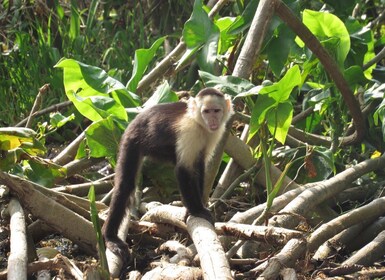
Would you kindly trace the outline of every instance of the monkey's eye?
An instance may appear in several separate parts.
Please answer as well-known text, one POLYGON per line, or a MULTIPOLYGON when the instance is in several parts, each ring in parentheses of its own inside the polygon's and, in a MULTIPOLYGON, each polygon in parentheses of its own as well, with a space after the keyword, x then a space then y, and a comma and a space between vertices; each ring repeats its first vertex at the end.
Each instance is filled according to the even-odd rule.
POLYGON ((215 114, 216 113, 218 113, 222 110, 220 109, 214 109, 215 114))
POLYGON ((205 114, 207 114, 211 111, 208 109, 204 109, 203 112, 205 114))

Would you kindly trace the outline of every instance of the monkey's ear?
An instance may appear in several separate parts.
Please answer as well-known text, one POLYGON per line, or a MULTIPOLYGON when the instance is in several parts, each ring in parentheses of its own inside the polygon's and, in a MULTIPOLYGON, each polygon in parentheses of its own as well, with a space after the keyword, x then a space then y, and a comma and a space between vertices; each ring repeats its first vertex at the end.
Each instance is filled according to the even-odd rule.
POLYGON ((234 114, 233 105, 231 99, 231 97, 230 96, 226 94, 225 97, 226 104, 227 110, 227 111, 229 114, 230 115, 234 114))
POLYGON ((189 116, 194 117, 197 111, 197 106, 196 99, 194 97, 190 97, 187 103, 187 112, 189 116))

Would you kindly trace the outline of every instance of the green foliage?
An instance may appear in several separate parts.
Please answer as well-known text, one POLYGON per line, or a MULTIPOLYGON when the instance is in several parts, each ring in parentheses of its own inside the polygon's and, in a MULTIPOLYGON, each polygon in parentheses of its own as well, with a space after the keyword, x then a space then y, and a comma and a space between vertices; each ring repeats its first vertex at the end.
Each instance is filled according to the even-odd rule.
MULTIPOLYGON (((65 90, 69 100, 71 100, 79 112, 85 117, 94 122, 85 130, 86 140, 86 146, 82 144, 76 157, 81 158, 87 156, 98 158, 104 157, 108 158, 113 166, 115 165, 118 146, 122 133, 129 119, 126 108, 138 107, 140 101, 139 97, 132 93, 117 80, 107 75, 105 71, 99 68, 81 63, 72 59, 63 59, 55 66, 63 69, 64 83, 65 90), (87 153, 84 151, 87 147, 87 153)), ((149 106, 164 102, 174 102, 178 99, 175 93, 171 89, 166 81, 144 105, 149 106)), ((164 39, 157 41, 149 50, 141 50, 141 55, 137 56, 136 64, 140 64, 140 66, 135 65, 135 69, 141 69, 132 74, 137 78, 142 76, 146 68, 146 64, 155 56, 155 52, 159 45, 164 39)))
MULTIPOLYGON (((303 22, 309 29, 321 42, 324 46, 330 53, 334 54, 334 57, 339 65, 343 67, 346 57, 350 49, 350 39, 349 34, 343 22, 339 18, 334 15, 329 13, 313 11, 309 10, 303 10, 303 22)), ((298 44, 303 45, 303 42, 298 38, 297 40, 298 44)))
POLYGON ((65 116, 58 112, 56 112, 50 114, 50 122, 51 128, 60 128, 64 126, 66 124, 74 120, 75 118, 74 114, 72 114, 69 116, 65 116))
MULTIPOLYGON (((43 99, 44 106, 55 104, 65 99, 61 72, 52 67, 63 57, 68 57, 89 65, 103 67, 111 76, 118 77, 121 83, 126 84, 133 69, 134 54, 136 50, 146 47, 158 39, 157 34, 169 34, 167 30, 179 30, 185 20, 190 14, 191 5, 185 2, 171 3, 166 2, 158 3, 157 9, 152 12, 151 19, 145 18, 143 8, 139 3, 129 9, 122 4, 114 3, 113 9, 110 2, 102 3, 96 0, 90 1, 90 7, 84 7, 84 2, 55 0, 46 2, 8 1, 0 2, 0 18, 2 29, 0 63, 0 93, 3 101, 0 105, 0 125, 7 125, 18 122, 26 116, 31 108, 39 88, 46 83, 50 83, 50 94, 43 99), (166 17, 164 12, 179 15, 166 17)), ((174 41, 175 34, 171 34, 170 42, 174 41)))
POLYGON ((5 171, 9 171, 16 173, 33 181, 49 187, 53 185, 56 178, 65 177, 66 173, 66 169, 50 162, 39 157, 45 155, 46 149, 42 143, 38 140, 36 132, 27 128, 9 127, 7 128, 0 128, 0 151, 1 155, 0 160, 0 170, 5 171))
POLYGON ((174 91, 172 91, 170 86, 166 80, 162 85, 160 85, 143 106, 145 107, 149 107, 153 106, 157 104, 164 103, 174 102, 178 101, 178 97, 174 91))
POLYGON ((288 161, 285 159, 291 159, 290 165, 287 171, 287 175, 291 178, 295 178, 295 181, 302 184, 326 180, 330 175, 335 173, 335 158, 332 151, 326 147, 318 146, 306 147, 301 147, 293 149, 281 149, 279 148, 275 151, 277 152, 276 157, 284 161, 288 161))
POLYGON ((118 148, 118 145, 122 134, 122 130, 117 126, 112 117, 107 118, 93 123, 86 129, 85 134, 86 132, 87 145, 89 149, 89 156, 96 158, 106 157, 109 158, 112 164, 115 165, 115 159, 118 148))
POLYGON ((228 33, 233 35, 238 34, 239 34, 248 28, 251 24, 251 22, 255 14, 259 0, 251 0, 247 5, 240 16, 237 17, 233 24, 229 27, 228 32, 228 33))
POLYGON ((182 65, 193 55, 198 52, 197 57, 197 61, 200 69, 212 73, 216 73, 216 64, 218 49, 218 44, 220 33, 219 28, 209 19, 208 15, 204 10, 202 6, 202 0, 195 0, 193 12, 190 19, 185 23, 183 31, 183 39, 187 46, 188 50, 180 60, 178 66, 182 65))
POLYGON ((259 95, 252 112, 250 124, 250 134, 249 138, 253 137, 257 132, 261 126, 266 124, 271 134, 274 135, 277 141, 284 143, 286 138, 289 127, 290 126, 293 112, 292 104, 288 100, 293 89, 301 84, 301 75, 298 66, 293 66, 280 81, 271 85, 264 87, 259 91, 259 95))
POLYGON ((232 76, 216 76, 209 73, 203 71, 199 71, 199 75, 205 87, 215 87, 219 89, 225 93, 229 94, 233 96, 238 96, 242 93, 246 92, 255 87, 250 81, 240 78, 232 76))
POLYGON ((292 47, 294 43, 295 33, 284 24, 282 22, 275 28, 273 36, 266 46, 265 51, 267 53, 267 57, 269 61, 269 65, 275 76, 279 77, 286 63, 292 47))
POLYGON ((154 59, 156 52, 164 41, 166 37, 161 37, 153 43, 153 45, 148 49, 139 49, 135 51, 135 57, 132 78, 128 81, 127 85, 127 89, 132 92, 136 92, 137 87, 139 82, 143 76, 148 67, 150 62, 154 59))
POLYGON ((382 134, 382 138, 384 142, 385 140, 385 86, 384 84, 378 85, 380 84, 374 84, 373 86, 366 91, 364 95, 366 103, 374 102, 379 101, 380 103, 373 115, 374 126, 378 126, 381 122, 382 134))
POLYGON ((14 149, 20 147, 27 149, 30 153, 36 155, 44 151, 44 147, 40 146, 38 141, 36 143, 36 132, 31 129, 27 128, 8 127, 6 128, 0 128, 0 150, 9 150, 14 149))
POLYGON ((99 121, 111 115, 121 120, 127 120, 127 115, 124 108, 138 106, 139 100, 137 96, 127 90, 125 86, 121 84, 118 80, 108 76, 106 72, 99 68, 87 65, 71 59, 63 59, 55 66, 63 69, 65 89, 68 99, 72 101, 81 114, 93 121, 99 121))

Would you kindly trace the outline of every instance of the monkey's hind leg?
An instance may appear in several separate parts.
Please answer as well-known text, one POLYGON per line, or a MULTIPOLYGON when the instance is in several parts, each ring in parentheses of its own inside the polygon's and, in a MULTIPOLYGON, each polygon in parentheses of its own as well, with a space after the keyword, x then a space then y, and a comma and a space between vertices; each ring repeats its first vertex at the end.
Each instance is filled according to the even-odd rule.
POLYGON ((196 175, 193 171, 191 171, 187 168, 181 165, 176 165, 176 174, 180 190, 182 197, 183 203, 187 209, 189 214, 198 217, 205 219, 214 225, 214 219, 210 211, 204 206, 202 198, 202 193, 200 183, 204 181, 197 177, 201 176, 200 174, 196 175))

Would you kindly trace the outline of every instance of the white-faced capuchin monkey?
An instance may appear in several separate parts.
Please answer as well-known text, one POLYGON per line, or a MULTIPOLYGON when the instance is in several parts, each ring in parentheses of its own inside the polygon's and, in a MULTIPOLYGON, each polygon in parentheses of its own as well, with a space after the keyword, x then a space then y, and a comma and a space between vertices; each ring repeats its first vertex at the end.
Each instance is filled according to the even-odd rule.
POLYGON ((103 227, 103 235, 107 248, 127 263, 129 253, 127 244, 117 236, 119 227, 124 217, 129 198, 135 187, 137 173, 141 166, 142 158, 146 156, 164 161, 169 161, 175 164, 175 171, 183 202, 189 214, 203 218, 213 223, 213 217, 202 201, 206 163, 211 157, 216 146, 224 133, 226 124, 233 112, 232 104, 230 98, 214 88, 207 88, 200 91, 195 98, 190 98, 187 103, 181 102, 157 105, 147 109, 138 115, 129 125, 122 137, 120 145, 115 177, 115 184, 108 216, 103 227))

